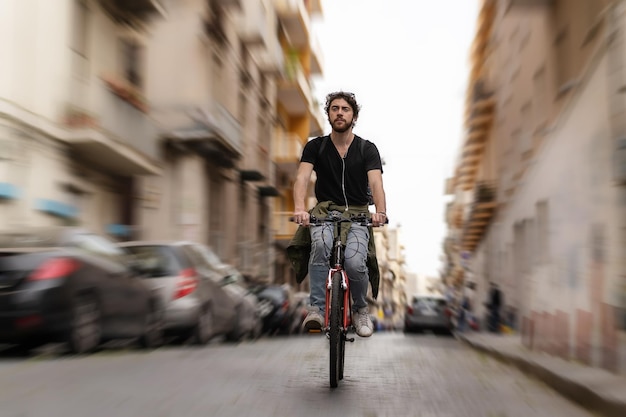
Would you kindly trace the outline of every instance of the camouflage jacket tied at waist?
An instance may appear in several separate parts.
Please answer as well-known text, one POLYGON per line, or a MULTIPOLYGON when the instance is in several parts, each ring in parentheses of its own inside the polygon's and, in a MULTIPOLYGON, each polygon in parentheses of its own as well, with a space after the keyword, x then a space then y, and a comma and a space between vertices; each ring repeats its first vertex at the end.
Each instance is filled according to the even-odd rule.
MULTIPOLYGON (((310 232, 308 227, 299 226, 287 248, 287 255, 295 271, 297 283, 301 283, 305 279, 308 273, 309 262, 311 247, 311 239, 310 232)), ((368 244, 367 264, 370 284, 371 284, 373 298, 377 299, 380 276, 376 255, 375 240, 373 234, 373 227, 369 227, 370 238, 368 244)), ((317 205, 308 212, 318 218, 325 218, 330 211, 340 211, 347 219, 352 215, 365 213, 369 213, 367 206, 351 206, 345 212, 345 206, 337 205, 329 201, 317 203, 317 205)), ((341 223, 341 238, 345 245, 350 223, 341 223)))

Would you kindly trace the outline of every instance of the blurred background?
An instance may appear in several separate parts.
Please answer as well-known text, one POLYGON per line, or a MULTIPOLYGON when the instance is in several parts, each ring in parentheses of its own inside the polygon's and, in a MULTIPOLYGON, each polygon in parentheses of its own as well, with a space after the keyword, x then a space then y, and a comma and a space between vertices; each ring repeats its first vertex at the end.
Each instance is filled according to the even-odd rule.
MULTIPOLYGON (((292 184, 304 143, 328 131, 321 101, 330 88, 360 88, 338 79, 325 80, 325 53, 315 31, 324 27, 326 42, 357 42, 334 15, 333 26, 323 26, 326 8, 322 0, 1 0, 0 5, 0 232, 0 290, 8 294, 26 288, 45 299, 49 279, 70 276, 91 267, 90 279, 118 274, 143 277, 123 316, 133 315, 139 324, 131 328, 95 328, 94 312, 109 314, 97 300, 111 289, 94 284, 78 298, 49 301, 53 312, 62 314, 55 340, 71 340, 76 351, 89 350, 100 335, 140 337, 150 347, 153 326, 202 343, 218 333, 236 341, 268 334, 297 334, 307 304, 308 282, 297 283, 285 250, 294 232, 292 184), (230 299, 219 312, 207 310, 200 283, 207 279, 226 293, 218 299, 230 299), (179 301, 197 290, 196 301, 179 301), (170 312, 155 319, 156 311, 170 312)), ((388 226, 374 230, 382 285, 377 299, 370 298, 370 311, 380 329, 402 329, 417 294, 442 295, 450 306, 459 309, 470 287, 475 328, 517 334, 525 347, 621 374, 626 373, 626 215, 626 61, 624 1, 614 0, 484 0, 475 2, 464 58, 469 57, 459 113, 437 122, 456 124, 456 131, 446 132, 451 158, 445 180, 434 173, 440 192, 434 197, 411 185, 411 159, 395 160, 382 144, 385 169, 397 173, 389 205, 397 204, 399 216, 388 226), (441 201, 437 220, 425 215, 424 222, 443 222, 443 235, 431 235, 436 271, 408 259, 405 243, 409 215, 391 198, 399 192, 415 201, 441 201), (493 283, 502 297, 494 311, 493 283)), ((19 315, 5 313, 6 340, 45 323, 42 313, 19 315)), ((388 39, 380 32, 382 48, 411 56, 411 48, 399 37, 388 39)), ((408 155, 419 154, 413 136, 391 142, 408 155)), ((432 55, 412 57, 445 75, 432 55)), ((427 120, 429 106, 402 105, 427 120)), ((371 83, 384 85, 395 73, 371 75, 371 83)), ((391 112, 402 91, 393 90, 385 103, 391 112)), ((369 119, 395 120, 384 109, 369 119)), ((390 1, 398 14, 413 5, 390 1)), ((26 338, 28 348, 41 342, 39 335, 26 338)), ((384 55, 386 66, 394 67, 394 53, 384 55)))

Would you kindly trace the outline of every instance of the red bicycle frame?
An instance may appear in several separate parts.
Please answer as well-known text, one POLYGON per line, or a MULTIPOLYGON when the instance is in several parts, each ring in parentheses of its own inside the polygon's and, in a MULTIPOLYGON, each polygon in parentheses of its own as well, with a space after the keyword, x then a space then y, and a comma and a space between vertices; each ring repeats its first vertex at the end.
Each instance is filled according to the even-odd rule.
POLYGON ((332 283, 332 278, 335 272, 340 272, 342 277, 343 300, 343 311, 342 330, 347 330, 351 323, 351 318, 350 311, 351 301, 349 287, 349 279, 344 269, 339 265, 330 269, 327 277, 327 281, 325 303, 325 329, 329 327, 330 302, 332 283))

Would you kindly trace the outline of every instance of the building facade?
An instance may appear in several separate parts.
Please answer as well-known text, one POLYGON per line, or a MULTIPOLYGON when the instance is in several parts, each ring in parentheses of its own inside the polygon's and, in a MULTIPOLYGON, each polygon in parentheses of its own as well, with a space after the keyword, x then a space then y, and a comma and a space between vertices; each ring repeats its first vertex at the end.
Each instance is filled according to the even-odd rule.
MULTIPOLYGON (((0 30, 2 37, 0 76, 0 228, 34 225, 77 225, 119 240, 191 240, 210 245, 223 261, 233 264, 245 275, 257 281, 292 285, 297 290, 308 290, 308 281, 298 285, 284 251, 296 227, 288 220, 293 211, 292 186, 303 145, 312 137, 323 133, 325 122, 321 104, 315 99, 313 79, 323 75, 323 57, 311 23, 324 16, 320 0, 189 0, 183 1, 119 0, 7 0, 0 3, 0 30)), ((389 242, 380 245, 383 300, 397 314, 403 301, 404 256, 395 230, 376 231, 389 242)))
POLYGON ((3 62, 0 77, 0 227, 57 224, 77 225, 121 239, 187 239, 209 244, 223 260, 237 266, 246 275, 265 281, 283 276, 284 263, 276 262, 275 236, 284 237, 284 211, 291 210, 288 194, 296 154, 308 137, 321 132, 321 110, 312 97, 311 77, 321 75, 321 52, 311 32, 311 16, 322 14, 320 0, 248 0, 130 1, 102 0, 20 1, 8 0, 0 5, 4 41, 0 53, 3 62))
MULTIPOLYGON (((626 358, 624 354, 624 203, 622 139, 624 135, 624 31, 626 24, 623 1, 500 1, 486 0, 480 15, 472 55, 473 64, 468 91, 466 135, 454 175, 447 184, 447 192, 454 197, 446 210, 450 234, 444 243, 447 261, 444 275, 449 284, 476 281, 478 299, 485 300, 489 282, 497 282, 504 292, 506 323, 521 332, 524 342, 530 347, 618 372, 626 372, 626 358)), ((478 315, 485 315, 481 302, 478 315)))

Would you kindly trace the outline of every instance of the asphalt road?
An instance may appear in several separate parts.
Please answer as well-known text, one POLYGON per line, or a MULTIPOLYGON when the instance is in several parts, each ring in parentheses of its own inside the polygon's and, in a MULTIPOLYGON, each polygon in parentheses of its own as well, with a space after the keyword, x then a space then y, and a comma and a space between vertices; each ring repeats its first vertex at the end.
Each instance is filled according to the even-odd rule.
POLYGON ((134 417, 327 416, 392 417, 407 416, 467 417, 592 416, 588 412, 569 402, 536 380, 530 379, 517 370, 471 349, 451 337, 428 335, 408 335, 398 333, 377 333, 369 339, 359 339, 347 346, 345 377, 335 389, 329 388, 327 340, 321 335, 261 339, 257 341, 232 344, 215 341, 205 347, 169 346, 152 351, 143 351, 130 348, 108 349, 88 356, 76 357, 61 355, 53 351, 24 358, 6 352, 0 356, 0 417, 134 417))

